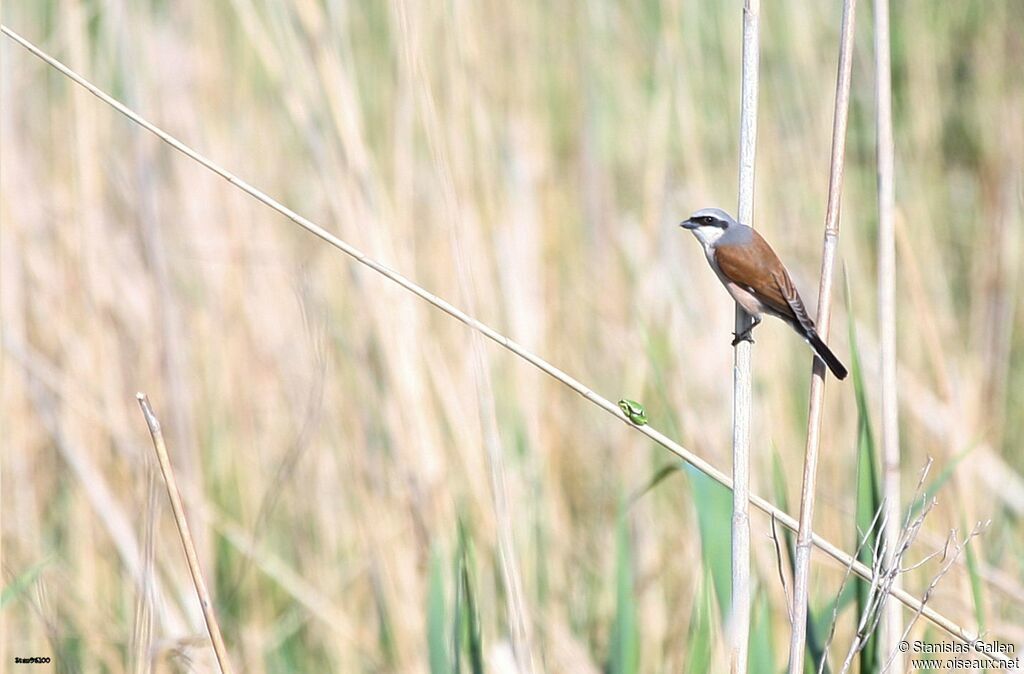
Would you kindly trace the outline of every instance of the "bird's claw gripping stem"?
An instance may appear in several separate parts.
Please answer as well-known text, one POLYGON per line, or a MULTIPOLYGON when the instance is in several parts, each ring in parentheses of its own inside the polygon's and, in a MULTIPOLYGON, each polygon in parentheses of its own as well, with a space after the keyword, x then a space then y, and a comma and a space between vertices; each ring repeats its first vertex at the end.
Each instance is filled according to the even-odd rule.
POLYGON ((752 317, 752 322, 748 327, 739 333, 733 332, 734 338, 730 344, 734 347, 742 341, 746 341, 752 344, 756 343, 751 334, 753 329, 759 325, 762 319, 758 317, 752 317))
POLYGON ((731 343, 731 346, 735 347, 742 341, 746 341, 754 345, 755 341, 751 335, 752 325, 751 328, 746 329, 740 333, 731 333, 735 336, 731 343))

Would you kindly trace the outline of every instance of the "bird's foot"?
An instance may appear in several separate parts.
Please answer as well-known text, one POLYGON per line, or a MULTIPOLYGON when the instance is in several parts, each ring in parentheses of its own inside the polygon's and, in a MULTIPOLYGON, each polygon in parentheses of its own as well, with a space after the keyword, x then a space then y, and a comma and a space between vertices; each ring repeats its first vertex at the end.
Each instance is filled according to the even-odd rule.
POLYGON ((761 323, 762 318, 758 316, 753 316, 751 324, 739 333, 733 332, 734 338, 731 343, 733 347, 737 346, 741 341, 746 341, 754 345, 755 341, 751 335, 753 329, 761 323))
POLYGON ((754 345, 755 341, 752 337, 751 334, 752 327, 739 333, 731 333, 735 336, 731 343, 731 346, 736 347, 741 341, 746 341, 754 345))

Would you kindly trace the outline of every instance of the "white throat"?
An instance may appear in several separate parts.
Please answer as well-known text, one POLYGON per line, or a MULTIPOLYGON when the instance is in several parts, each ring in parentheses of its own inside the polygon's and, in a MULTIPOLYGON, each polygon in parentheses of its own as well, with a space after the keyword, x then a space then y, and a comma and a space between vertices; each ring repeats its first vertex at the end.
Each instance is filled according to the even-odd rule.
POLYGON ((702 226, 691 230, 694 235, 704 248, 706 255, 710 255, 713 251, 714 245, 721 236, 725 233, 725 229, 715 226, 702 226))

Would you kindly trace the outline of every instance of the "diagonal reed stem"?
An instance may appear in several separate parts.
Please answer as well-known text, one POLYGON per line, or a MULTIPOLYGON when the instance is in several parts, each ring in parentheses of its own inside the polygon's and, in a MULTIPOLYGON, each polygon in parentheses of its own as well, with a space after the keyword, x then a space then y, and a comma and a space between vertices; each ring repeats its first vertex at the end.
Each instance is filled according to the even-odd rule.
MULTIPOLYGON (((749 640, 751 591, 750 584, 749 463, 752 396, 751 373, 752 345, 750 341, 740 340, 734 349, 733 438, 733 462, 732 567, 732 591, 729 624, 730 672, 743 673, 747 672, 749 640)), ((756 148, 759 60, 759 18, 760 0, 745 0, 743 12, 743 28, 738 213, 739 221, 753 226, 754 169, 756 148)), ((748 329, 753 319, 737 304, 735 312, 735 333, 739 334, 748 329)))
MULTIPOLYGON (((851 84, 856 0, 844 0, 832 135, 831 156, 822 262, 816 318, 818 333, 824 341, 828 341, 831 313, 831 293, 833 270, 838 242, 847 127, 851 84)), ((809 413, 798 531, 796 545, 792 621, 788 674, 802 674, 806 639, 806 626, 813 530, 813 515, 826 371, 825 363, 819 358, 814 357, 809 399, 809 413)))
POLYGON ((220 670, 224 674, 231 674, 232 670, 216 616, 213 610, 212 601, 201 570, 194 542, 186 520, 184 508, 164 441, 161 426, 145 393, 137 393, 137 399, 150 432, 159 464, 163 475, 174 517, 180 536, 188 565, 220 670))
MULTIPOLYGON (((695 468, 729 489, 733 487, 731 478, 704 459, 648 425, 636 426, 622 413, 618 406, 532 352, 410 280, 369 257, 354 247, 270 197, 145 119, 5 25, 0 25, 1 32, 53 68, 141 127, 152 133, 173 148, 229 182, 244 192, 351 257, 495 342, 574 391, 634 430, 645 435, 695 468)), ((895 598, 913 611, 920 611, 925 618, 964 643, 972 643, 979 637, 903 590, 892 592, 895 598)), ((812 544, 844 567, 850 567, 860 578, 872 581, 872 570, 820 535, 811 533, 812 544)), ((748 500, 755 508, 770 516, 792 531, 798 531, 797 520, 761 496, 751 493, 748 500)))

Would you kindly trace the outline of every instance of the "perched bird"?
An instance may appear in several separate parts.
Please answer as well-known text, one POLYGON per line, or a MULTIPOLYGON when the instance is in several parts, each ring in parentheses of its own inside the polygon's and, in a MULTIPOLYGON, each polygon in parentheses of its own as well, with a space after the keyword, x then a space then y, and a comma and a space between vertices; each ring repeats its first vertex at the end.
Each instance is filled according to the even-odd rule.
POLYGON ((783 320, 802 336, 838 379, 843 380, 847 375, 847 369, 817 334, 814 323, 810 318, 787 270, 769 244, 752 228, 738 222, 722 209, 706 208, 696 212, 679 226, 691 231, 701 244, 712 268, 735 301, 753 318, 753 323, 733 340, 733 347, 742 340, 753 341, 750 333, 761 321, 762 314, 767 313, 783 320))

